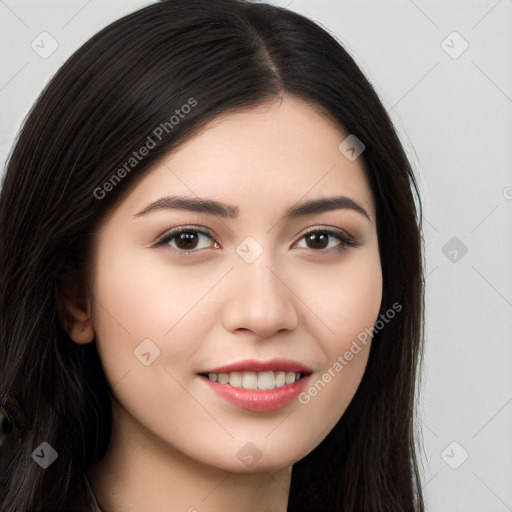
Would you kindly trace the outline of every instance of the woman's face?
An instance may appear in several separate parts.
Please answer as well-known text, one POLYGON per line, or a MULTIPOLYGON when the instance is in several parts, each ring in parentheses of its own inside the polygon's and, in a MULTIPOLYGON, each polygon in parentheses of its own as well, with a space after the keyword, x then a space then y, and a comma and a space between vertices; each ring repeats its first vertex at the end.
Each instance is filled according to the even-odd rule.
POLYGON ((138 445, 154 451, 155 456, 174 454, 233 472, 265 471, 289 466, 305 456, 320 443, 339 420, 356 391, 367 363, 370 343, 363 345, 357 337, 376 322, 381 301, 382 283, 374 204, 360 158, 350 159, 337 147, 347 137, 307 104, 288 95, 281 101, 217 118, 208 129, 180 147, 146 175, 103 224, 97 234, 92 271, 92 318, 98 349, 113 395, 116 427, 138 445))

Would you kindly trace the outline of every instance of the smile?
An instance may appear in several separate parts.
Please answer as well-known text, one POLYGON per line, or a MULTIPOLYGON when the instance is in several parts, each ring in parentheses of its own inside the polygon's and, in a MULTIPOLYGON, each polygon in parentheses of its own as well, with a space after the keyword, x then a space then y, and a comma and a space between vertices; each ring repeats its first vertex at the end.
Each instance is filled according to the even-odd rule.
POLYGON ((303 389, 307 386, 312 370, 296 362, 288 360, 259 361, 251 360, 242 361, 200 373, 199 375, 212 391, 230 403, 242 409, 258 412, 265 412, 278 410, 292 404, 303 389))

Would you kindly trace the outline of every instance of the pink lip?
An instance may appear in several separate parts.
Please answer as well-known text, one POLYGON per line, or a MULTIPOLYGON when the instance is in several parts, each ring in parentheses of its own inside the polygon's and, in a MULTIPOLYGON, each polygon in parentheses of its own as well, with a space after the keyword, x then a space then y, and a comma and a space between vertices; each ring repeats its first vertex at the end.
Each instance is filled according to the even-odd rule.
POLYGON ((243 409, 259 412, 265 412, 274 411, 285 407, 291 404, 304 389, 307 385, 310 377, 308 375, 291 384, 269 390, 253 390, 235 387, 229 385, 211 381, 206 377, 200 376, 211 388, 214 391, 229 402, 243 409))
POLYGON ((275 411, 290 405, 305 388, 309 381, 309 377, 312 372, 311 369, 295 361, 283 359, 276 359, 268 361, 261 361, 249 359, 214 368, 200 373, 201 377, 210 387, 214 391, 226 400, 236 406, 246 410, 261 412, 275 411), (229 373, 251 371, 257 372, 268 371, 275 371, 294 372, 303 374, 302 378, 291 384, 269 390, 253 390, 236 387, 211 381, 204 375, 208 373, 229 373))
POLYGON ((262 361, 251 359, 248 359, 233 363, 220 367, 210 369, 200 372, 201 374, 210 373, 229 373, 237 371, 253 371, 257 372, 268 371, 292 371, 298 373, 311 374, 313 370, 295 361, 286 359, 275 359, 267 361, 262 361))

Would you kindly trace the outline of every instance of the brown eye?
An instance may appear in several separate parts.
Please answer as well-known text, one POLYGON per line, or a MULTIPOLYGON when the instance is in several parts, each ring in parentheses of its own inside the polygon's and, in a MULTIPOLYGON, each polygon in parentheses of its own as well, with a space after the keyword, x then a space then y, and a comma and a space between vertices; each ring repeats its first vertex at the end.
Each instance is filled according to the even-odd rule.
POLYGON ((172 231, 165 236, 158 242, 157 246, 167 246, 177 251, 190 252, 206 248, 213 247, 217 248, 218 246, 217 242, 215 242, 213 235, 205 231, 189 228, 172 231))
POLYGON ((306 242, 309 248, 316 249, 325 249, 329 245, 329 241, 330 235, 324 232, 315 232, 305 235, 306 242))
POLYGON ((323 229, 325 230, 315 230, 303 235, 301 241, 298 245, 298 247, 320 251, 334 249, 342 249, 347 246, 354 247, 358 246, 359 244, 353 240, 347 235, 340 231, 333 231, 323 229))
POLYGON ((199 238, 197 233, 187 232, 183 232, 176 236, 175 237, 176 245, 178 249, 186 250, 195 249, 198 243, 199 238))

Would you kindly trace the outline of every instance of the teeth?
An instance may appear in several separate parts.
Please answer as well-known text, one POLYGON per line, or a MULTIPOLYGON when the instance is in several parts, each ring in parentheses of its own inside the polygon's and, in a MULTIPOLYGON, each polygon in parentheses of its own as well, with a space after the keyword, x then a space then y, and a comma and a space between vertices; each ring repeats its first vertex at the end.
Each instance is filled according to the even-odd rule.
POLYGON ((266 371, 264 372, 260 372, 258 375, 258 389, 265 390, 269 390, 274 388, 275 386, 275 379, 274 375, 272 371, 266 371))
POLYGON ((223 384, 228 384, 234 387, 256 390, 256 389, 265 390, 269 390, 286 385, 291 384, 300 379, 301 373, 278 371, 279 372, 265 371, 259 372, 249 371, 244 372, 218 373, 208 373, 208 377, 211 381, 223 384))
POLYGON ((229 374, 229 384, 234 387, 242 387, 242 377, 241 373, 237 372, 233 372, 229 374))
POLYGON ((229 380, 229 375, 225 373, 219 373, 217 377, 217 381, 221 384, 227 384, 229 380))
POLYGON ((286 384, 290 384, 294 382, 295 380, 295 373, 293 372, 286 372, 285 378, 285 382, 286 384))
POLYGON ((246 389, 256 389, 258 388, 257 384, 258 378, 256 373, 254 372, 243 372, 242 377, 242 387, 246 389))

